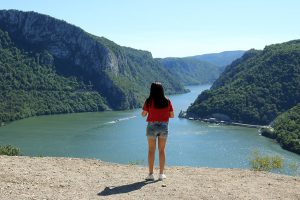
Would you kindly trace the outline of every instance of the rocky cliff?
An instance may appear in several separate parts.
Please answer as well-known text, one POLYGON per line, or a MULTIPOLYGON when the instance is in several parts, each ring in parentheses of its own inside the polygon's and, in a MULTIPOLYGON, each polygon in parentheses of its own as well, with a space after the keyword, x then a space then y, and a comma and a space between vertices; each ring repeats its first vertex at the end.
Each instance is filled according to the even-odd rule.
POLYGON ((75 77, 87 84, 91 84, 94 90, 98 91, 106 100, 108 106, 114 109, 125 109, 137 107, 141 105, 142 99, 146 96, 150 83, 157 80, 163 82, 168 93, 181 93, 185 91, 182 85, 176 82, 174 78, 169 75, 166 70, 162 68, 158 62, 154 60, 149 52, 137 50, 120 46, 111 41, 102 37, 94 36, 75 26, 49 16, 33 12, 25 12, 14 10, 2 10, 0 13, 0 29, 8 33, 13 42, 20 50, 33 55, 38 58, 40 53, 46 51, 52 56, 56 72, 61 75, 68 77, 75 77))

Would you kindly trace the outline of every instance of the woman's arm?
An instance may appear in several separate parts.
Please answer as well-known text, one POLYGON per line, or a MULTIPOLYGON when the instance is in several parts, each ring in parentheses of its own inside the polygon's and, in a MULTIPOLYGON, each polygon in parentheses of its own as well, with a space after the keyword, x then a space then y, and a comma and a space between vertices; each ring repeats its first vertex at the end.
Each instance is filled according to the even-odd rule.
POLYGON ((174 118, 174 113, 175 112, 171 111, 169 116, 170 118, 174 118))
POLYGON ((148 112, 143 110, 141 114, 143 118, 144 117, 147 116, 148 112))

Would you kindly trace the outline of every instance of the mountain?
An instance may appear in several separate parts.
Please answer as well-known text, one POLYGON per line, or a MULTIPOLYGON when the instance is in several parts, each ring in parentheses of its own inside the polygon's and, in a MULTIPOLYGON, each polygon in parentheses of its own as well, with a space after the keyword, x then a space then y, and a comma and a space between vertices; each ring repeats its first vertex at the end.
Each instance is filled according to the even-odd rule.
POLYGON ((243 55, 245 51, 226 51, 221 53, 205 54, 196 56, 184 57, 180 58, 176 57, 157 59, 169 72, 177 80, 185 85, 202 84, 212 83, 219 77, 225 66, 229 64, 233 61, 239 58, 243 55))
POLYGON ((220 67, 222 69, 226 68, 224 67, 232 63, 232 61, 233 61, 241 57, 245 52, 246 51, 241 50, 237 50, 235 51, 223 51, 225 52, 206 54, 200 55, 188 57, 188 58, 192 58, 200 61, 204 61, 215 65, 220 67))
POLYGON ((185 85, 201 84, 212 83, 218 78, 221 72, 221 70, 216 66, 210 63, 191 58, 166 58, 157 60, 168 70, 171 75, 171 76, 176 77, 176 80, 181 83, 185 85))
POLYGON ((276 118, 272 124, 273 130, 267 129, 261 133, 263 135, 277 140, 283 148, 299 154, 300 154, 300 103, 298 104, 287 111, 283 113, 276 118))
POLYGON ((35 115, 64 113, 90 111, 102 111, 108 109, 105 100, 97 91, 93 90, 91 85, 86 84, 73 77, 65 77, 56 73, 53 58, 49 53, 45 51, 34 56, 17 48, 13 43, 7 32, 0 31, 0 116, 0 126, 4 122, 20 119, 35 115))
POLYGON ((38 114, 64 113, 69 112, 96 111, 111 109, 118 110, 140 107, 144 99, 148 95, 150 83, 154 81, 162 81, 167 94, 182 93, 187 91, 157 60, 153 59, 150 52, 120 46, 105 38, 92 35, 75 26, 49 16, 33 12, 25 12, 14 10, 0 10, 0 26, 1 36, 0 53, 1 72, 0 77, 1 91, 0 96, 2 105, 0 109, 1 116, 0 121, 8 121, 38 114))
POLYGON ((295 40, 284 43, 267 46, 262 51, 252 50, 248 51, 240 58, 234 61, 231 65, 227 66, 225 70, 215 82, 210 90, 204 91, 188 109, 187 114, 188 117, 206 118, 217 114, 221 114, 234 121, 253 124, 261 124, 263 125, 271 123, 278 115, 297 105, 300 101, 300 40, 295 40))

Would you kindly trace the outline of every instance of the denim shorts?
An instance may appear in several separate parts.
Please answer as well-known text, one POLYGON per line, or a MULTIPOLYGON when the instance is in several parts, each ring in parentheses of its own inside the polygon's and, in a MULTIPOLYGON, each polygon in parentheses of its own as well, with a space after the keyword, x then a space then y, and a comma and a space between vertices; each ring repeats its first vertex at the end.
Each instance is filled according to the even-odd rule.
POLYGON ((168 122, 148 122, 146 133, 146 136, 152 138, 160 137, 167 138, 168 134, 168 122))

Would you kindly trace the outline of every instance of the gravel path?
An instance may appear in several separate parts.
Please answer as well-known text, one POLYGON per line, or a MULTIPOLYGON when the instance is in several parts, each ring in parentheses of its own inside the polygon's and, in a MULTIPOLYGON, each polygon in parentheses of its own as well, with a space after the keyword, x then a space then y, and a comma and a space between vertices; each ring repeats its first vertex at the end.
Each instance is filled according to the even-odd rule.
POLYGON ((275 174, 236 169, 223 169, 203 168, 181 167, 167 167, 166 171, 167 179, 163 181, 145 182, 144 179, 147 173, 147 168, 139 166, 114 164, 90 159, 43 157, 18 157, 0 156, 0 199, 6 200, 13 199, 73 199, 147 199, 225 199, 249 199, 253 200, 258 199, 279 199, 300 200, 300 178, 275 174))

